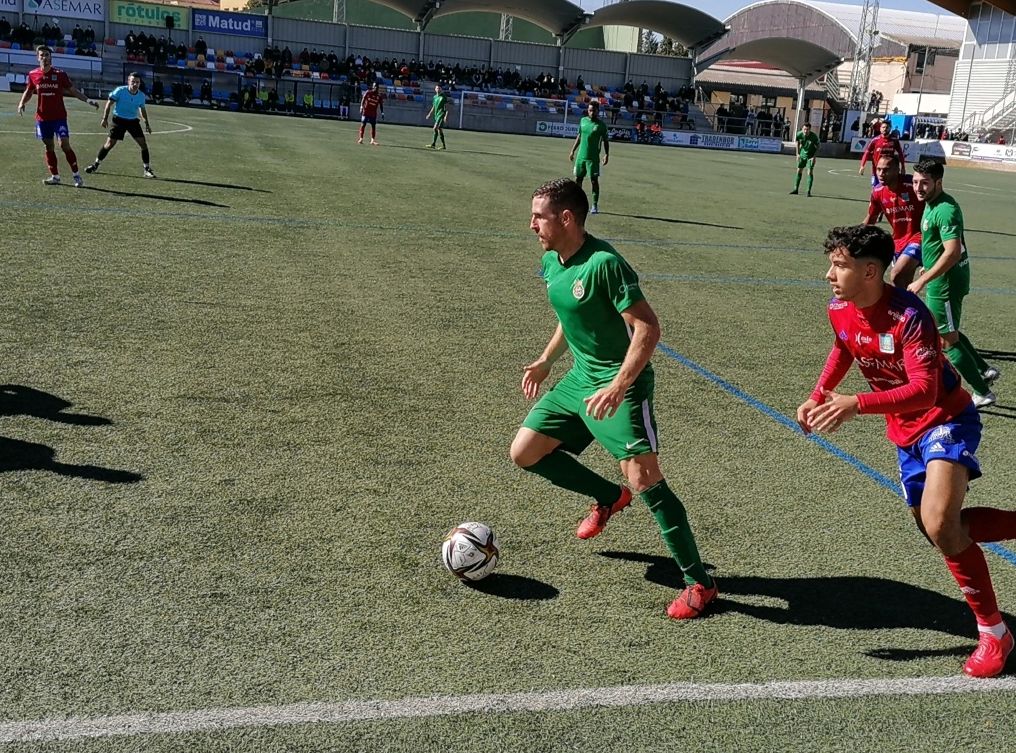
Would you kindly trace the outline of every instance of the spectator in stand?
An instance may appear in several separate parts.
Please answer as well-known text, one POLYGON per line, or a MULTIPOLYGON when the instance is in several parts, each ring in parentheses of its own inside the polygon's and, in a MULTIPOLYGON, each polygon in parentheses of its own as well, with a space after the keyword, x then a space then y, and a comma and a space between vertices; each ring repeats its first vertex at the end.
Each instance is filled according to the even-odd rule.
POLYGON ((7 40, 11 39, 12 28, 10 22, 4 17, 0 17, 0 39, 7 40))
POLYGON ((195 41, 193 46, 196 54, 206 56, 208 47, 206 42, 200 34, 195 41))
POLYGON ((199 100, 202 104, 206 102, 210 107, 213 103, 212 86, 210 79, 205 78, 202 82, 199 93, 199 100))
POLYGON ((305 117, 314 117, 314 101, 313 94, 308 90, 303 96, 303 109, 305 117))

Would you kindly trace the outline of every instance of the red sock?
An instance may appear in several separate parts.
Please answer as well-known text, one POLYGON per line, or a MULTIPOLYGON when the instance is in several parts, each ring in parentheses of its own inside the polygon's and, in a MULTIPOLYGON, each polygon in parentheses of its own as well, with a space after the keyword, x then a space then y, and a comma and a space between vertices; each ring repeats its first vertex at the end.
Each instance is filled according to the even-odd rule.
POLYGON ((946 563, 953 575, 974 614, 979 625, 992 626, 1000 622, 1002 618, 998 610, 996 598, 985 558, 980 548, 976 543, 972 543, 968 548, 958 554, 944 557, 946 563))
POLYGON ((77 174, 79 172, 78 167, 78 163, 77 158, 75 153, 72 149, 68 148, 64 152, 66 158, 71 168, 73 174, 77 174))
POLYGON ((976 542, 993 542, 1016 539, 1016 511, 1011 511, 985 507, 972 507, 963 510, 961 514, 962 521, 969 525, 969 537, 976 542))
POLYGON ((59 174, 58 160, 56 152, 44 151, 45 157, 45 161, 51 174, 55 176, 59 174))

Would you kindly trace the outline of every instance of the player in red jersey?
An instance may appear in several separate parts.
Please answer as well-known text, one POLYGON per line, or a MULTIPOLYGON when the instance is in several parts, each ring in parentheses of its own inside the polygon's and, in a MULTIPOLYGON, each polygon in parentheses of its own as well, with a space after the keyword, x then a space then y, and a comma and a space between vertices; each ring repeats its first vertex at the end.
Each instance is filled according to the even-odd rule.
POLYGON ((891 237, 877 226, 834 227, 824 245, 831 265, 826 275, 834 296, 829 305, 829 318, 837 338, 813 394, 797 410, 797 421, 804 432, 832 432, 859 414, 884 413, 888 438, 897 446, 900 475, 905 499, 920 530, 942 554, 976 618, 980 643, 963 668, 972 677, 991 677, 1001 673, 1015 642, 999 611, 987 564, 978 543, 1016 538, 1016 512, 982 507, 962 509, 968 483, 982 474, 975 455, 981 436, 981 420, 953 367, 944 358, 937 326, 931 312, 916 295, 884 282, 884 274, 895 254, 891 237), (853 395, 833 392, 855 361, 873 391, 853 395))
POLYGON ((76 89, 65 72, 52 67, 52 50, 45 45, 36 48, 39 67, 27 74, 25 90, 17 107, 18 114, 23 115, 26 104, 33 94, 38 94, 36 121, 37 138, 44 142, 45 150, 45 160, 51 176, 43 181, 48 185, 59 185, 60 181, 58 161, 53 140, 57 138, 73 173, 74 186, 79 187, 83 185, 76 156, 70 144, 70 136, 67 124, 67 113, 63 101, 64 95, 70 95, 98 109, 98 103, 88 98, 76 89))
POLYGON ((376 125, 378 114, 384 119, 383 102, 384 98, 380 90, 379 84, 375 81, 368 90, 364 92, 360 105, 361 121, 357 143, 362 143, 366 126, 369 122, 371 129, 370 145, 378 145, 376 138, 376 125))
POLYGON ((870 159, 873 165, 872 180, 872 187, 877 186, 879 181, 876 170, 877 161, 883 154, 894 155, 898 156, 901 172, 905 172, 906 156, 899 138, 891 134, 889 121, 882 121, 880 128, 880 135, 873 138, 867 145, 862 155, 858 174, 863 174, 866 163, 870 159))
POLYGON ((880 185, 873 188, 865 224, 873 225, 878 222, 880 215, 884 215, 891 226, 896 255, 890 273, 890 281, 898 287, 906 288, 913 280, 916 269, 922 265, 921 250, 921 222, 925 203, 916 197, 912 184, 912 177, 902 174, 896 156, 883 154, 876 162, 876 172, 880 185))

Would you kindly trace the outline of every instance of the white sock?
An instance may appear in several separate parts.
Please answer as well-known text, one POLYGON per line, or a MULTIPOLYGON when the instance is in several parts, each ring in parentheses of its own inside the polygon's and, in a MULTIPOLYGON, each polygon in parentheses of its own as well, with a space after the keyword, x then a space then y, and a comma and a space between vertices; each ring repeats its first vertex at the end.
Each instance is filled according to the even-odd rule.
POLYGON ((978 631, 981 633, 987 633, 1000 640, 1005 636, 1007 629, 1005 623, 1001 621, 992 626, 987 626, 978 624, 978 631))

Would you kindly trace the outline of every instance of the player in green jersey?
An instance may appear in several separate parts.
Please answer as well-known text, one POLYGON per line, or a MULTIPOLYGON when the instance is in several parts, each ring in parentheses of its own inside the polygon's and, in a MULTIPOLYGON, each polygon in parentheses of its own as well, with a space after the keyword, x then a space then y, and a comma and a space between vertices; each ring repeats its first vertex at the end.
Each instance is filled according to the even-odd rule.
POLYGON ((516 465, 549 480, 554 485, 595 499, 576 536, 585 540, 600 534, 611 517, 632 503, 630 488, 608 480, 579 462, 576 456, 596 439, 619 463, 624 477, 652 511, 668 547, 684 575, 686 586, 666 610, 673 619, 697 618, 717 596, 717 587, 703 565, 683 504, 666 483, 659 466, 657 432, 653 408, 654 373, 649 361, 660 338, 659 321, 642 293, 635 270, 609 244, 586 233, 584 225, 589 206, 584 190, 573 180, 561 179, 546 183, 533 193, 531 225, 545 251, 542 262, 549 301, 559 321, 555 331, 539 359, 525 367, 521 387, 526 398, 535 399, 557 360, 569 349, 573 356, 573 367, 534 405, 512 443, 510 454, 516 465))
POLYGON ((445 150, 446 146, 443 128, 444 123, 447 118, 448 110, 450 99, 443 91, 441 85, 435 85, 434 89, 435 93, 432 101, 432 105, 425 118, 426 119, 433 117, 433 141, 427 148, 435 149, 438 138, 442 141, 440 149, 445 150))
POLYGON ((569 160, 574 162, 574 175, 580 188, 584 178, 588 174, 591 180, 592 198, 591 214, 598 213, 600 163, 599 158, 601 144, 603 149, 602 165, 606 166, 609 159, 609 135, 606 123, 599 119, 599 101, 592 100, 587 105, 587 115, 580 120, 579 131, 571 150, 569 160))
POLYGON ((803 172, 806 167, 808 171, 807 197, 811 197, 814 177, 814 169, 820 142, 818 135, 812 131, 811 122, 805 122, 800 130, 796 135, 797 157, 797 170, 795 188, 789 193, 793 195, 798 194, 803 172))
POLYGON ((941 337, 946 347, 945 354, 973 391, 973 403, 979 408, 990 406, 997 401, 990 385, 1000 376, 999 371, 988 364, 960 329, 963 299, 970 291, 970 265, 965 243, 962 212, 955 199, 943 190, 944 166, 932 159, 923 159, 913 168, 913 186, 916 196, 925 203, 921 227, 923 272, 907 289, 916 294, 925 293, 926 302, 935 317, 941 337))

